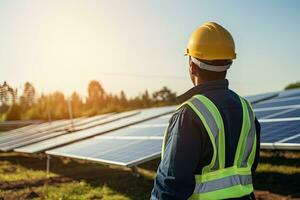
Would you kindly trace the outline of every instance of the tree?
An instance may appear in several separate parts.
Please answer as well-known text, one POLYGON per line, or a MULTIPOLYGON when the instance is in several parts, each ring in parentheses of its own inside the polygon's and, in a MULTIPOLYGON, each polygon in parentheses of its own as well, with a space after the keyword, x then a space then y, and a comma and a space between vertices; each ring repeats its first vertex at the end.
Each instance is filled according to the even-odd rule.
POLYGON ((88 109, 92 109, 93 111, 93 112, 97 113, 103 107, 105 103, 106 94, 103 88, 99 82, 94 80, 90 82, 88 88, 88 92, 87 105, 88 109))
POLYGON ((48 104, 51 115, 53 119, 65 119, 69 118, 69 116, 67 102, 63 93, 58 91, 49 95, 49 100, 48 104))
POLYGON ((17 90, 15 90, 10 86, 8 85, 6 81, 3 81, 5 82, 1 85, 0 83, 0 114, 3 113, 7 112, 10 107, 9 104, 14 105, 16 102, 17 94, 17 90))
POLYGON ((300 80, 299 82, 291 83, 285 87, 285 90, 297 88, 300 88, 300 80))
POLYGON ((144 90, 146 91, 142 94, 141 98, 143 106, 144 107, 150 107, 152 103, 151 98, 148 92, 148 90, 144 90))
POLYGON ((23 111, 25 111, 32 107, 34 105, 35 99, 35 89, 31 83, 27 82, 26 82, 24 86, 24 88, 22 96, 20 98, 20 103, 23 111))
POLYGON ((156 103, 175 103, 176 101, 176 93, 173 93, 170 89, 165 86, 160 90, 158 91, 153 93, 152 95, 153 99, 156 103))
POLYGON ((74 117, 78 117, 82 115, 83 111, 83 104, 82 100, 80 96, 77 92, 74 91, 71 96, 71 104, 73 111, 73 115, 74 117))
POLYGON ((121 108, 123 109, 127 107, 127 98, 123 90, 120 92, 120 94, 119 103, 121 108))

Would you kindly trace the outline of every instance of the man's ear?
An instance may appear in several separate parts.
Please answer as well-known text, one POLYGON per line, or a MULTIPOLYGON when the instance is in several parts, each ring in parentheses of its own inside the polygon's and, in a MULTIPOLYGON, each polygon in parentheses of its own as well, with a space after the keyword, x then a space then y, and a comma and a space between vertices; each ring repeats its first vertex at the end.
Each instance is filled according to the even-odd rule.
POLYGON ((197 76, 198 70, 197 68, 199 67, 197 66, 192 62, 190 62, 190 73, 195 76, 197 76))

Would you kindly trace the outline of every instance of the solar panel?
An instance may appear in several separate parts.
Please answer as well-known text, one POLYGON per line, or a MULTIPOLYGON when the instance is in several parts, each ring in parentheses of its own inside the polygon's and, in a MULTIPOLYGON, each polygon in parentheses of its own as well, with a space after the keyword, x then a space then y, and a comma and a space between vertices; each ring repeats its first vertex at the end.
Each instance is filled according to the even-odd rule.
POLYGON ((77 118, 72 120, 58 120, 51 122, 47 122, 37 125, 32 125, 12 130, 7 132, 2 136, 0 136, 0 145, 3 141, 12 140, 19 140, 23 137, 27 138, 28 137, 34 137, 35 134, 47 131, 49 132, 68 131, 72 131, 79 130, 92 127, 97 125, 102 122, 100 121, 103 119, 110 116, 112 113, 109 114, 99 115, 87 118, 77 118))
POLYGON ((30 129, 31 128, 36 126, 40 124, 32 124, 30 125, 24 126, 22 127, 7 131, 1 132, 1 134, 2 132, 1 137, 6 137, 12 134, 16 134, 15 133, 30 129))
POLYGON ((28 136, 33 135, 37 133, 47 131, 58 128, 65 125, 70 123, 70 121, 68 120, 56 120, 58 121, 50 122, 46 122, 35 126, 31 126, 31 127, 25 130, 20 130, 20 131, 9 134, 6 135, 0 138, 0 144, 18 140, 28 136))
POLYGON ((19 128, 8 131, 2 132, 1 136, 0 137, 0 141, 5 138, 8 138, 14 135, 17 135, 22 133, 23 132, 33 128, 41 124, 33 124, 31 125, 30 125, 19 128))
POLYGON ((300 116, 300 108, 296 107, 294 108, 280 109, 272 110, 260 111, 255 109, 255 113, 256 117, 260 119, 271 118, 281 118, 296 117, 300 116))
POLYGON ((252 104, 256 103, 269 99, 273 98, 277 96, 278 96, 279 92, 271 92, 269 93, 260 94, 256 95, 246 96, 245 99, 246 99, 252 103, 254 103, 252 104))
POLYGON ((285 90, 280 92, 279 91, 278 98, 290 97, 299 96, 300 96, 300 89, 298 88, 294 89, 285 90))
MULTIPOLYGON (((25 137, 17 137, 17 138, 13 140, 9 140, 8 142, 0 144, 0 150, 3 151, 9 151, 14 149, 20 147, 49 139, 54 139, 57 137, 61 136, 66 135, 66 137, 70 137, 67 135, 73 135, 66 130, 60 128, 62 127, 59 127, 59 128, 46 131, 35 132, 35 133, 28 135, 23 136, 25 137)), ((126 117, 136 114, 138 112, 132 111, 128 112, 126 112, 117 114, 109 115, 108 117, 102 118, 100 119, 102 119, 101 123, 103 124, 107 123, 126 117)))
POLYGON ((292 150, 300 149, 300 144, 298 141, 297 143, 300 132, 300 89, 291 90, 280 92, 278 96, 270 100, 265 101, 254 105, 254 108, 256 115, 260 120, 262 130, 261 133, 261 148, 266 149, 294 149, 292 150))
POLYGON ((274 122, 270 121, 264 122, 266 121, 261 121, 261 133, 262 131, 261 137, 261 141, 264 143, 271 143, 278 142, 283 139, 286 138, 293 136, 296 134, 300 133, 300 125, 299 127, 300 121, 298 120, 294 120, 296 121, 276 121, 274 122))
POLYGON ((130 167, 146 161, 160 156, 163 136, 164 131, 168 124, 171 115, 166 115, 121 129, 115 131, 110 133, 98 136, 62 147, 47 151, 46 153, 52 155, 69 157, 93 161, 99 162, 105 164, 121 165, 122 166, 130 167))
POLYGON ((261 108, 274 107, 289 106, 298 105, 299 103, 300 97, 286 97, 288 98, 273 99, 261 102, 254 105, 254 108, 261 108))
POLYGON ((37 137, 43 133, 46 134, 46 133, 55 132, 67 133, 67 131, 72 131, 79 130, 92 127, 97 125, 97 124, 101 123, 101 120, 110 116, 112 114, 106 114, 104 115, 98 115, 93 117, 85 118, 77 118, 72 120, 58 120, 51 122, 47 122, 37 125, 33 125, 16 129, 13 131, 9 131, 0 136, 0 144, 4 142, 11 141, 16 141, 14 142, 26 140, 28 138, 37 137))
POLYGON ((159 157, 161 152, 161 148, 162 142, 161 138, 155 138, 151 139, 142 137, 134 139, 125 137, 116 139, 116 138, 111 139, 107 138, 97 137, 90 140, 86 140, 76 144, 76 147, 74 149, 74 145, 70 145, 53 150, 47 151, 48 154, 60 156, 70 157, 82 159, 87 160, 96 161, 105 164, 112 164, 130 167, 154 158, 159 157))
POLYGON ((142 110, 138 112, 136 111, 130 111, 138 114, 129 117, 120 119, 112 123, 108 123, 88 129, 83 130, 65 135, 62 135, 58 137, 52 138, 51 139, 39 142, 19 148, 13 149, 18 152, 35 153, 40 152, 45 150, 59 146, 77 141, 112 131, 132 125, 140 122, 146 120, 157 117, 163 114, 169 113, 174 111, 175 107, 173 106, 164 107, 147 109, 142 110))

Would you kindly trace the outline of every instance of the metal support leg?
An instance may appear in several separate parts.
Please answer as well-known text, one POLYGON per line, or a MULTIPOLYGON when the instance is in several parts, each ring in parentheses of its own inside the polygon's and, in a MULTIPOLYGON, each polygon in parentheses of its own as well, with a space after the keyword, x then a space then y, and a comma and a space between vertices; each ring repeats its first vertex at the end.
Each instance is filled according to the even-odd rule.
POLYGON ((47 154, 47 158, 46 167, 47 175, 51 174, 50 173, 50 159, 51 159, 50 155, 47 154))
POLYGON ((133 176, 139 178, 140 176, 140 174, 139 174, 137 166, 133 166, 132 168, 131 166, 132 174, 133 176))

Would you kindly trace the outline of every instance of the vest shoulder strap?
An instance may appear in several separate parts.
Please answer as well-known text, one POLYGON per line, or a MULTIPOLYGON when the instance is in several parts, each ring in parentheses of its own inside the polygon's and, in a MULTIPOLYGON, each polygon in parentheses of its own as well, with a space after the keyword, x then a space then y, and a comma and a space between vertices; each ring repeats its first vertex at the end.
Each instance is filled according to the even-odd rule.
POLYGON ((206 173, 214 170, 221 169, 225 167, 225 134, 223 121, 220 112, 212 101, 206 97, 202 95, 196 95, 178 107, 180 108, 184 105, 188 105, 197 115, 202 122, 207 132, 213 147, 213 156, 210 164, 202 169, 202 173, 206 173))

